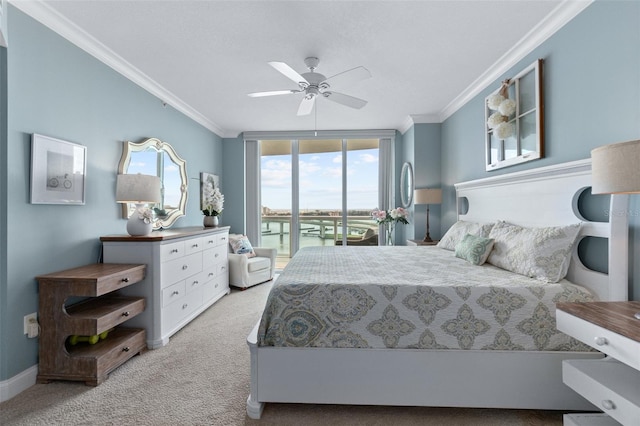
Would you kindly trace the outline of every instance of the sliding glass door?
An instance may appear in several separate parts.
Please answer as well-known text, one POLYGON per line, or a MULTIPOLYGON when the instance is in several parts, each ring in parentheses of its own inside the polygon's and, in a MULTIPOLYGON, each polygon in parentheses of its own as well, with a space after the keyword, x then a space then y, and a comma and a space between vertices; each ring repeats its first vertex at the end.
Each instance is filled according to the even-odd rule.
POLYGON ((260 186, 262 207, 262 246, 277 248, 280 267, 301 247, 350 244, 357 240, 359 244, 377 244, 377 238, 364 239, 365 234, 369 237, 377 232, 377 227, 370 217, 370 212, 379 205, 379 139, 305 139, 301 140, 260 140, 261 162, 260 186))

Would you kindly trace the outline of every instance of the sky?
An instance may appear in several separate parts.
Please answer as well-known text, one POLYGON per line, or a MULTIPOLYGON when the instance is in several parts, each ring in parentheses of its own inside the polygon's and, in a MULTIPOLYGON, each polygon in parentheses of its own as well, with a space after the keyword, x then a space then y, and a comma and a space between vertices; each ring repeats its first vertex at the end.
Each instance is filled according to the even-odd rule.
MULTIPOLYGON (((340 152, 300 154, 300 210, 341 210, 342 156, 340 152)), ((377 207, 378 167, 378 149, 347 151, 347 210, 360 209, 372 210, 377 207)), ((275 155, 261 157, 262 205, 271 209, 291 209, 291 155, 275 155)))

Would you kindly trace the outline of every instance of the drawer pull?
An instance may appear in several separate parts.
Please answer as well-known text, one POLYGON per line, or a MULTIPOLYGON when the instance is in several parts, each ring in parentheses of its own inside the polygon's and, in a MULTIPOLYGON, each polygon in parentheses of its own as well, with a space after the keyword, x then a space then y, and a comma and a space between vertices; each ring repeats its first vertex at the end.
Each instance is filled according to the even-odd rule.
POLYGON ((183 265, 182 268, 184 270, 188 269, 188 265, 183 265))
POLYGON ((127 317, 131 314, 130 313, 129 311, 126 311, 122 313, 122 316, 127 317))
POLYGON ((215 242, 213 240, 209 240, 208 243, 208 244, 212 244, 215 242))
POLYGON ((188 304, 184 303, 186 304, 183 304, 182 308, 185 309, 187 308, 188 304))
POLYGON ((208 275, 210 277, 214 275, 211 271, 208 275))
POLYGON ((595 340, 596 345, 601 346, 607 345, 608 344, 608 340, 604 337, 595 337, 594 342, 595 340))
POLYGON ((178 295, 179 293, 179 291, 175 290, 172 292, 172 295, 178 295))
POLYGON ((214 288, 218 288, 218 283, 216 283, 214 287, 214 288))
POLYGON ((606 410, 611 410, 616 408, 614 403, 610 400, 603 400, 602 403, 602 407, 606 410))
POLYGON ((218 256, 219 258, 219 254, 217 253, 213 256, 217 258, 218 256))
POLYGON ((199 284, 199 281, 195 280, 196 281, 193 281, 192 285, 196 285, 199 284))
POLYGON ((169 252, 172 253, 178 253, 178 249, 173 249, 169 252))
POLYGON ((226 237, 222 237, 221 240, 222 241, 226 241, 227 238, 226 237))
POLYGON ((193 243, 192 248, 197 248, 198 246, 198 244, 194 244, 193 243))
POLYGON ((131 349, 127 346, 123 347, 122 351, 125 352, 129 352, 130 350, 131 349))
POLYGON ((121 282, 127 283, 129 282, 129 278, 127 277, 125 277, 121 279, 121 282))

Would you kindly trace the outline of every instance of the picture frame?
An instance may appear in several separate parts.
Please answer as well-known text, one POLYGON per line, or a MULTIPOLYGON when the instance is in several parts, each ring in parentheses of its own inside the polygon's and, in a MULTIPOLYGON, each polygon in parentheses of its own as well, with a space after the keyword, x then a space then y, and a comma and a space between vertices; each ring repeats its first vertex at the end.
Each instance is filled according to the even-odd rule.
POLYGON ((87 150, 85 146, 62 140, 34 133, 31 142, 31 167, 30 200, 31 204, 52 204, 85 205, 86 156, 87 150))
POLYGON ((486 153, 485 170, 490 171, 544 158, 544 108, 543 59, 539 59, 514 76, 504 81, 502 87, 497 89, 485 98, 485 149, 486 153), (514 111, 505 116, 488 106, 489 99, 503 90, 507 93, 508 98, 515 102, 514 111), (512 129, 512 133, 505 137, 498 137, 499 133, 488 125, 494 114, 499 114, 512 129))
POLYGON ((204 192, 205 186, 209 183, 213 185, 213 188, 220 188, 220 180, 219 176, 212 173, 204 172, 200 172, 200 210, 205 210, 204 201, 205 197, 204 192))

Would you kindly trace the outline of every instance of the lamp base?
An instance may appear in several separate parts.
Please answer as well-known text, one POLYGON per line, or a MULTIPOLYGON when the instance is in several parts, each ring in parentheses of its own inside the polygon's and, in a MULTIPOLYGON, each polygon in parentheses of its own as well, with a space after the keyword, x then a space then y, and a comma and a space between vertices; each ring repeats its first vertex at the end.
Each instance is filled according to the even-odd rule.
POLYGON ((127 224, 127 232, 132 236, 144 236, 149 235, 152 231, 152 223, 146 223, 141 219, 139 219, 138 215, 134 212, 129 218, 127 224))
POLYGON ((426 243, 431 243, 433 242, 432 238, 428 235, 426 235, 424 239, 422 241, 426 243))

